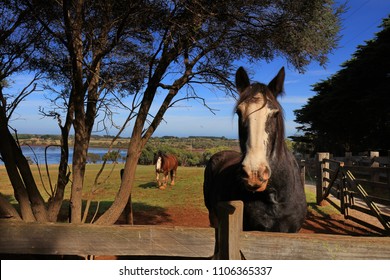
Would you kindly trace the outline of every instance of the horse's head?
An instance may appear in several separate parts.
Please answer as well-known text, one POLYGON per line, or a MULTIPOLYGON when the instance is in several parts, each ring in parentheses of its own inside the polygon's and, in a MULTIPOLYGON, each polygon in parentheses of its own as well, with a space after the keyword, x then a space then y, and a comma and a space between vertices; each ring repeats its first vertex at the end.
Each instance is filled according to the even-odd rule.
POLYGON ((154 160, 156 172, 158 172, 162 171, 163 159, 163 152, 159 151, 158 152, 155 156, 154 160))
POLYGON ((265 191, 272 172, 270 165, 270 160, 281 147, 281 141, 284 141, 284 129, 282 111, 280 104, 276 100, 277 96, 283 92, 283 86, 285 74, 283 67, 274 79, 267 85, 259 83, 250 84, 249 77, 244 69, 241 66, 236 73, 236 86, 240 95, 236 108, 236 112, 239 118, 239 131, 240 145, 243 156, 242 164, 243 178, 247 189, 251 191, 265 191))

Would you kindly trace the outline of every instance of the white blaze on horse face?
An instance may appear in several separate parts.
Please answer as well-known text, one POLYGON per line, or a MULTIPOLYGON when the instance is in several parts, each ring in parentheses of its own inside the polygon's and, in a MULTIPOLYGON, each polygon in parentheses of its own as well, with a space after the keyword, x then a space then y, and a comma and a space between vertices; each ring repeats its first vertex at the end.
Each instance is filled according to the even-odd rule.
POLYGON ((156 164, 156 172, 159 172, 161 169, 162 160, 161 157, 158 157, 156 164))
POLYGON ((256 102, 244 102, 238 106, 242 117, 243 125, 246 126, 248 138, 246 144, 246 154, 242 164, 243 170, 247 176, 247 182, 250 187, 256 190, 264 190, 266 186, 266 181, 271 177, 271 170, 267 158, 268 138, 268 134, 266 131, 266 124, 269 115, 274 113, 275 109, 269 108, 266 103, 264 107, 264 96, 262 93, 258 93, 255 97, 256 102))

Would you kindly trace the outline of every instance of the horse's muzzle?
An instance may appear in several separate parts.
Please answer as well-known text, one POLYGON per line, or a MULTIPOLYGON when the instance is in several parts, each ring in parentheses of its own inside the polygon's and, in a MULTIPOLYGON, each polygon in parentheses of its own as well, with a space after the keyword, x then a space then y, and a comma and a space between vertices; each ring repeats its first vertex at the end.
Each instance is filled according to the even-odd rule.
POLYGON ((243 166, 242 168, 243 174, 242 178, 245 184, 245 186, 248 191, 255 192, 260 192, 264 191, 267 187, 268 182, 270 178, 271 173, 269 168, 267 166, 261 167, 257 170, 251 170, 243 166))

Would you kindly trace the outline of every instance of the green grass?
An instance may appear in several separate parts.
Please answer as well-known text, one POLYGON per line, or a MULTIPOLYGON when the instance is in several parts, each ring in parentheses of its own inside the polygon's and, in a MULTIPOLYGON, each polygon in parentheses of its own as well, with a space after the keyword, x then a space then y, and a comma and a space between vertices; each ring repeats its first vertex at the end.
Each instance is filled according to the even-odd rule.
POLYGON ((192 167, 178 167, 177 175, 174 186, 169 186, 164 190, 159 190, 156 186, 154 168, 153 166, 138 166, 136 178, 132 196, 133 202, 143 203, 161 207, 176 206, 184 206, 182 205, 197 207, 195 208, 203 207, 203 176, 204 168, 192 167))
POLYGON ((305 190, 306 198, 308 206, 308 212, 311 213, 326 217, 332 215, 336 214, 340 214, 340 212, 338 212, 336 208, 335 208, 329 204, 324 204, 326 205, 322 206, 317 205, 316 200, 316 194, 314 190, 307 188, 305 190))
MULTIPOLYGON (((203 176, 204 168, 194 167, 179 167, 177 171, 176 184, 173 186, 169 186, 164 190, 160 190, 156 187, 154 166, 143 166, 141 165, 137 167, 136 178, 132 191, 132 200, 135 210, 147 210, 151 207, 156 208, 179 207, 192 207, 206 211, 203 201, 203 176)), ((111 203, 115 198, 120 186, 120 170, 124 166, 121 164, 115 166, 111 173, 112 165, 107 165, 104 171, 100 177, 97 186, 94 186, 95 176, 102 165, 96 164, 88 164, 86 170, 84 191, 83 192, 83 200, 92 199, 91 212, 95 210, 96 205, 99 200, 100 204, 100 211, 104 211, 111 203)), ((13 194, 13 189, 6 172, 4 166, 0 166, 0 192, 9 199, 12 203, 16 203, 13 194)), ((31 166, 33 174, 36 179, 39 189, 45 200, 50 197, 44 191, 46 185, 46 189, 50 189, 46 174, 43 175, 43 185, 41 182, 37 166, 31 166)), ((53 185, 56 181, 57 171, 57 166, 53 165, 49 167, 53 185)), ((69 200, 70 196, 70 188, 71 184, 69 183, 66 188, 64 200, 69 200)), ((42 174, 45 170, 41 168, 42 174)), ((66 202, 64 208, 66 208, 66 202)))

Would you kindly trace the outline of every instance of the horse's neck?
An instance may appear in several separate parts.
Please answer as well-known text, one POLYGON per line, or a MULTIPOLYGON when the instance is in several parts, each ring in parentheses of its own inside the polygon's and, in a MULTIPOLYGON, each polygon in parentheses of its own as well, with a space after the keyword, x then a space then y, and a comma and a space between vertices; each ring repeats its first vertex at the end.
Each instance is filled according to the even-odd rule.
POLYGON ((283 181, 289 182, 297 180, 297 176, 300 176, 299 171, 296 160, 292 153, 288 149, 285 145, 277 154, 275 150, 274 153, 271 157, 271 166, 272 174, 278 177, 278 180, 283 181))

